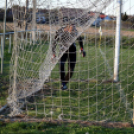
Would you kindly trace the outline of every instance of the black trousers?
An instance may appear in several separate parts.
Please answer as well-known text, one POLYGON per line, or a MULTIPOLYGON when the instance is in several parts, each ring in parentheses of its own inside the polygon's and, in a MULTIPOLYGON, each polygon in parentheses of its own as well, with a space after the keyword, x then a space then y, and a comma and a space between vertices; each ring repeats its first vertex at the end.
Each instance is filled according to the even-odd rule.
POLYGON ((71 77, 72 77, 76 62, 76 47, 74 42, 70 47, 69 50, 64 53, 60 60, 60 70, 61 82, 69 83, 68 82, 71 77), (65 63, 68 59, 68 71, 66 75, 65 74, 65 63))

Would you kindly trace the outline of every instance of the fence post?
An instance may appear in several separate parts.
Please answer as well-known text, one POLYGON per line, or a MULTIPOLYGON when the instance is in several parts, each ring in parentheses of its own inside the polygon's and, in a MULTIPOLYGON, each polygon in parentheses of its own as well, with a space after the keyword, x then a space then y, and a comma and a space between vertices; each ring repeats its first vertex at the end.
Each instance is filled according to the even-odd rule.
POLYGON ((24 32, 19 33, 21 34, 21 43, 20 48, 22 49, 24 46, 24 32))
POLYGON ((29 32, 30 44, 31 46, 32 42, 32 32, 29 32))
POLYGON ((5 0, 5 11, 4 18, 3 27, 3 31, 4 35, 2 36, 0 37, 2 37, 1 48, 1 73, 3 73, 3 67, 4 63, 3 65, 4 61, 4 52, 5 40, 6 26, 6 16, 7 4, 7 0, 5 0))
POLYGON ((26 0, 26 4, 25 13, 25 32, 27 30, 28 22, 27 18, 28 19, 27 17, 29 4, 29 0, 26 0))
POLYGON ((3 69, 4 59, 4 36, 1 36, 1 75, 3 73, 3 69))
POLYGON ((27 42, 28 36, 28 32, 26 31, 25 30, 26 34, 26 38, 25 36, 26 41, 26 45, 28 41, 27 42))
POLYGON ((33 0, 33 8, 32 21, 32 41, 35 42, 36 40, 36 0, 33 0))
MULTIPOLYGON (((1 49, 1 43, 0 46, 0 58, 2 58, 1 49)), ((0 37, 2 40, 1 36, 0 37)))
POLYGON ((37 40, 39 37, 39 30, 37 28, 37 40))
POLYGON ((11 36, 13 35, 9 34, 9 44, 8 53, 11 53, 11 36))

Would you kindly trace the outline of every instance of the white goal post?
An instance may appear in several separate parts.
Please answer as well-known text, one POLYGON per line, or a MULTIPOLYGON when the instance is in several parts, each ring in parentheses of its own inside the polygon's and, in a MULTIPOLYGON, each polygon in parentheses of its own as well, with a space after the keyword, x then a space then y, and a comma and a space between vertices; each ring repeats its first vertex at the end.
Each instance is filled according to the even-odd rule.
POLYGON ((72 120, 97 121, 110 121, 131 122, 133 113, 132 107, 133 101, 133 78, 132 80, 133 72, 133 40, 133 17, 132 13, 133 5, 130 9, 130 2, 134 3, 130 0, 123 1, 121 0, 100 0, 102 1, 94 0, 47 0, 10 0, 12 8, 15 34, 14 35, 14 46, 11 59, 10 78, 10 84, 9 95, 7 99, 8 106, 10 107, 10 116, 14 116, 22 114, 34 117, 44 117, 45 119, 72 120), (63 91, 61 87, 65 84, 62 80, 63 71, 70 76, 67 77, 73 76, 66 82, 67 89, 63 91), (71 53, 75 55, 76 59, 71 63, 71 53), (70 48, 73 44, 76 50, 70 53, 70 48), (80 37, 83 43, 83 48, 79 47, 80 42, 81 44, 80 37), (82 57, 83 51, 86 53, 86 57, 82 57), (75 66, 71 71, 71 65, 75 66), (128 4, 127 10, 124 6, 128 4), (66 58, 62 61, 65 56, 66 58))

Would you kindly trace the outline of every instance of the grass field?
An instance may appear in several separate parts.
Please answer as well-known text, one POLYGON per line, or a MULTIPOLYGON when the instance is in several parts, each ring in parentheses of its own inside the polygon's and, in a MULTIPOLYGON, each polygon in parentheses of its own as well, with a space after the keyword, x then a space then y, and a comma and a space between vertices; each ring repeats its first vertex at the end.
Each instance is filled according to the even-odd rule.
POLYGON ((24 134, 132 134, 134 133, 134 129, 132 128, 107 128, 96 126, 87 127, 83 127, 77 124, 73 123, 68 124, 64 124, 58 125, 60 124, 44 123, 46 122, 34 123, 19 122, 11 123, 6 123, 0 122, 0 133, 3 134, 19 134, 17 133, 24 134))
MULTIPOLYGON (((133 64, 134 50, 132 46, 134 42, 133 39, 130 40, 123 38, 124 43, 121 47, 120 62, 120 68, 119 72, 120 82, 118 83, 114 83, 110 81, 112 79, 114 56, 114 46, 113 48, 114 41, 110 38, 106 38, 102 39, 102 44, 100 49, 98 45, 100 41, 93 38, 89 40, 89 44, 85 44, 85 49, 87 53, 86 57, 84 59, 79 52, 79 46, 77 46, 78 53, 77 54, 77 61, 75 70, 73 76, 68 85, 68 90, 66 91, 59 90, 61 86, 59 72, 59 65, 57 64, 55 68, 52 72, 50 82, 44 85, 44 89, 38 95, 33 95, 34 102, 27 103, 26 108, 26 112, 29 116, 50 119, 57 119, 60 114, 63 119, 79 120, 92 121, 99 121, 104 120, 111 121, 132 122, 133 96, 133 86, 134 88, 133 79, 133 64), (97 45, 95 47, 95 41, 97 45)), ((85 132, 94 133, 124 133, 133 133, 133 129, 114 129, 99 127, 81 127, 75 124, 71 124, 72 126, 67 125, 63 124, 62 126, 54 125, 55 124, 39 123, 38 125, 35 123, 1 123, 1 133, 6 133, 10 131, 21 133, 63 133, 63 129, 67 133, 87 133, 85 132), (25 130, 23 129, 28 128, 25 130)), ((5 52, 4 73, 0 77, 1 81, 0 86, 1 87, 0 94, 0 105, 2 106, 6 104, 7 90, 9 87, 9 62, 11 55, 7 51, 8 47, 7 44, 5 48, 5 52)), ((25 54, 30 58, 29 53, 25 54)), ((19 71, 20 75, 24 72, 19 71)), ((33 47, 36 48, 36 46, 33 47)))
POLYGON ((8 95, 9 83, 9 69, 10 65, 11 53, 8 53, 8 41, 6 41, 5 49, 4 54, 4 69, 2 74, 0 74, 0 108, 4 105, 6 104, 6 99, 8 95))
MULTIPOLYGON (((79 46, 77 46, 77 60, 76 67, 74 71, 74 74, 70 81, 68 85, 68 91, 63 91, 59 90, 61 87, 59 71, 59 67, 58 63, 52 73, 50 78, 50 82, 45 84, 44 88, 41 93, 37 95, 33 95, 35 102, 31 104, 31 102, 26 104, 27 109, 26 114, 42 118, 42 117, 56 119, 60 117, 64 119, 78 120, 88 120, 92 121, 96 120, 99 121, 103 120, 116 121, 127 121, 131 122, 132 117, 133 95, 133 81, 132 77, 133 71, 133 47, 131 47, 133 43, 133 39, 131 39, 131 42, 125 46, 125 42, 122 47, 121 45, 120 66, 119 74, 120 79, 119 83, 114 83, 110 81, 113 77, 114 52, 114 46, 113 48, 114 40, 110 37, 108 37, 104 39, 103 38, 101 47, 99 49, 99 40, 95 40, 92 38, 89 39, 89 44, 85 44, 85 48, 87 55, 84 59, 79 52, 79 46), (95 46, 95 41, 97 42, 95 46)), ((42 60, 37 60, 34 58, 35 63, 42 60)), ((28 51, 28 53, 26 57, 31 57, 28 51)), ((40 48, 33 47, 36 51, 40 48)), ((32 72, 32 76, 36 76, 36 71, 34 75, 32 72)), ((20 74, 24 74, 23 70, 20 74)), ((28 69, 30 66, 28 63, 28 69)), ((67 69, 67 63, 66 65, 66 71, 67 69)), ((128 41, 126 39, 124 42, 128 41)), ((31 72, 30 75, 31 78, 31 72)))

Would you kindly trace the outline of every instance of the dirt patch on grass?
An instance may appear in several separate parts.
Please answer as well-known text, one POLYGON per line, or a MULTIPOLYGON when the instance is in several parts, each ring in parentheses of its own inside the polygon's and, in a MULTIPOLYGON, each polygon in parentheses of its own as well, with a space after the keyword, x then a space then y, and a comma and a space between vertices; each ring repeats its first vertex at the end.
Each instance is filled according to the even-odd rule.
MULTIPOLYGON (((111 28, 107 27, 107 29, 104 25, 104 29, 102 26, 102 29, 103 35, 112 36, 116 35, 115 34, 115 30, 116 32, 115 27, 111 28)), ((99 28, 97 27, 98 28, 93 27, 89 27, 85 32, 86 33, 93 34, 98 33, 99 35, 99 28)), ((49 31, 50 30, 50 26, 45 24, 37 24, 37 29, 40 30, 49 31)), ((127 30, 122 30, 121 33, 122 36, 134 37, 134 31, 130 31, 126 29, 127 30)), ((14 31, 14 28, 13 23, 6 23, 7 29, 6 27, 7 31, 14 31)), ((54 27, 56 26, 51 26, 51 28, 52 30, 57 29, 60 27, 58 26, 54 27)), ((3 28, 3 23, 0 23, 0 29, 2 32, 3 28)), ((77 28, 80 32, 80 28, 78 27, 77 28)))
POLYGON ((2 121, 6 123, 17 122, 27 122, 31 123, 36 122, 42 122, 55 124, 59 125, 66 124, 74 123, 84 127, 95 126, 99 126, 109 128, 130 128, 134 127, 134 125, 130 123, 124 122, 125 123, 121 122, 115 122, 99 121, 84 121, 76 120, 78 121, 74 120, 54 120, 48 119, 48 120, 44 118, 41 119, 37 118, 33 118, 26 115, 19 115, 21 116, 17 116, 13 118, 3 118, 3 120, 0 116, 0 121, 2 121))

